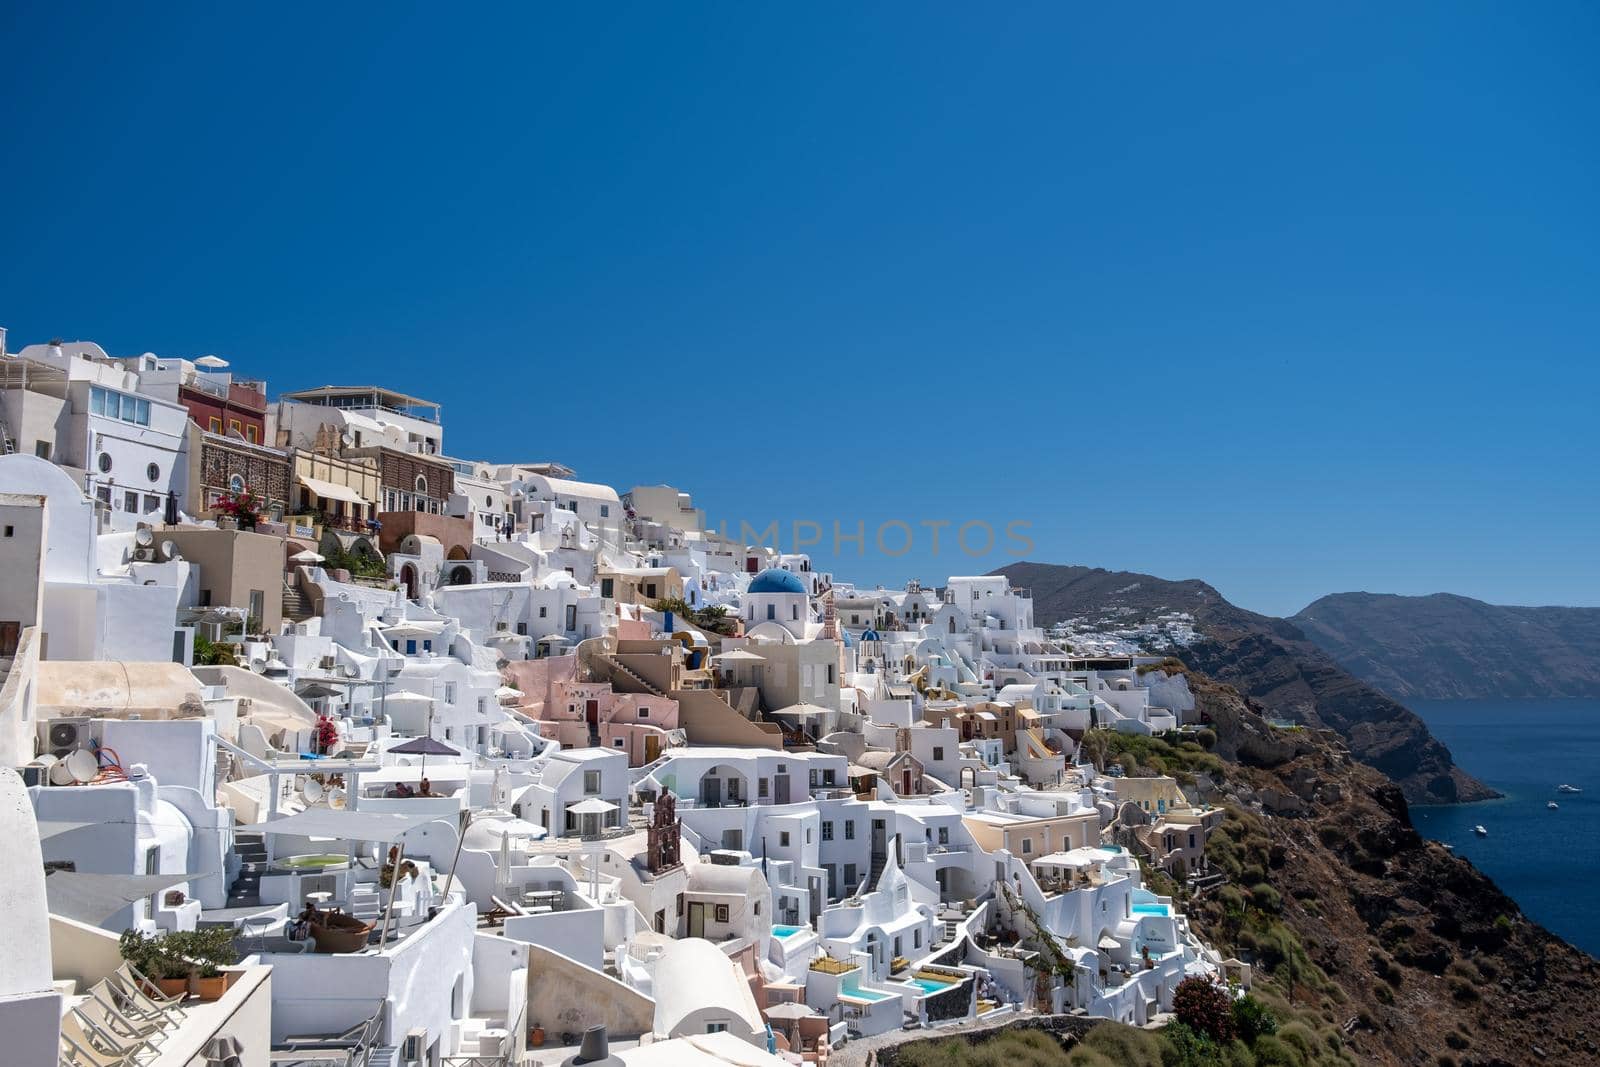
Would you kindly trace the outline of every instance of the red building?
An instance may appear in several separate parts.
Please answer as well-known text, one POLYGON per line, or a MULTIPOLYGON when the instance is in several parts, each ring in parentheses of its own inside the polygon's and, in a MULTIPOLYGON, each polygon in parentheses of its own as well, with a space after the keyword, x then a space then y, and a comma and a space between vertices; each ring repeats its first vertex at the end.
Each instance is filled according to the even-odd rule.
POLYGON ((264 383, 242 380, 220 383, 195 374, 180 384, 178 399, 188 410, 191 418, 203 430, 223 436, 237 435, 249 444, 265 444, 265 417, 267 402, 264 383))

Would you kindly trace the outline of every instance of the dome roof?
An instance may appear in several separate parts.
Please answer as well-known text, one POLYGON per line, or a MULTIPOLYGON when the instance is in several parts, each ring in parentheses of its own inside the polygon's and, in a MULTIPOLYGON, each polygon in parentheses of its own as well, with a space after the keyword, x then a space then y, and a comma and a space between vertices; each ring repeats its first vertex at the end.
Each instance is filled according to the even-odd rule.
POLYGON ((807 591, 800 579, 788 571, 778 568, 769 568, 757 574, 748 587, 748 593, 773 594, 798 594, 805 595, 807 591))

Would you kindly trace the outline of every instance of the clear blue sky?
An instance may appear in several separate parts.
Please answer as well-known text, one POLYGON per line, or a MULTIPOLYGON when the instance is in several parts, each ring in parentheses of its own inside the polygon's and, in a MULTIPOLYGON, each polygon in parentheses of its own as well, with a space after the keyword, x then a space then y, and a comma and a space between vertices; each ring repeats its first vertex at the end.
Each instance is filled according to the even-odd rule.
POLYGON ((670 480, 731 525, 817 520, 826 532, 818 564, 869 582, 972 572, 1008 562, 1003 536, 986 559, 930 551, 926 520, 1032 522, 1033 558, 1206 578, 1243 606, 1283 614, 1330 590, 1455 591, 1500 602, 1600 604, 1600 370, 1600 8, 1584 3, 1153 6, 1114 21, 1087 5, 810 7, 669 4, 454 9, 7 4, 0 12, 4 222, 0 314, 14 347, 55 336, 98 340, 115 353, 220 354, 279 389, 375 380, 443 402, 450 453, 491 459, 554 458, 619 487, 670 480), (916 548, 897 558, 871 549, 871 531, 892 518, 912 525, 916 548), (832 558, 833 521, 869 529, 869 552, 832 558))

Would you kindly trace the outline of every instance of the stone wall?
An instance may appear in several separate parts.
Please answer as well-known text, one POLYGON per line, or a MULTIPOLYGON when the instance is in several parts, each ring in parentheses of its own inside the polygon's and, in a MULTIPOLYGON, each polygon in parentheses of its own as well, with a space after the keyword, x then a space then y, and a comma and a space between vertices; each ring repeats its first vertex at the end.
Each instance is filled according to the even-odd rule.
POLYGON ((290 504, 290 464, 286 453, 232 439, 206 433, 201 436, 200 485, 198 498, 190 503, 198 510, 207 509, 211 493, 228 491, 231 479, 237 474, 249 488, 260 495, 269 509, 275 504, 288 508, 290 504))

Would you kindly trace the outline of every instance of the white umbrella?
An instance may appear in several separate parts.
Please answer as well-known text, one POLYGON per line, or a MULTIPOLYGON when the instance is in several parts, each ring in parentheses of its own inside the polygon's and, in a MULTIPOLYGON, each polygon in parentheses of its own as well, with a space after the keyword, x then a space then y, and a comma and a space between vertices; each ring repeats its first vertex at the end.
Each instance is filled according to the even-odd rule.
POLYGON ((229 362, 214 355, 206 355, 198 358, 194 361, 195 365, 208 368, 224 368, 230 366, 229 362))
POLYGON ((306 549, 289 557, 292 562, 305 563, 321 563, 326 561, 324 556, 310 549, 306 549))

